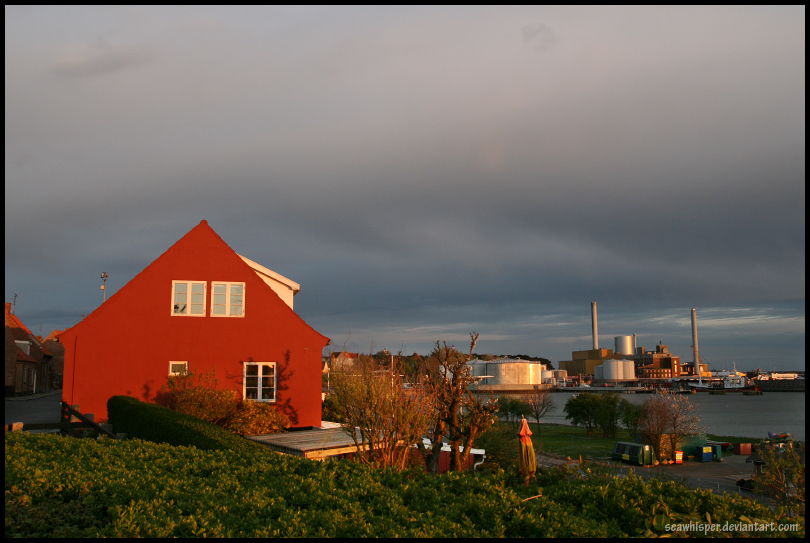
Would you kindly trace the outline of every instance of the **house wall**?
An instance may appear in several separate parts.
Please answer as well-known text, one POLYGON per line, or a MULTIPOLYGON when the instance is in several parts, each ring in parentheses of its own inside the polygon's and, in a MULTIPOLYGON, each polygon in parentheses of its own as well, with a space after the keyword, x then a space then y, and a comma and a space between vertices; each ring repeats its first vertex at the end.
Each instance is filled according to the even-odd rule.
POLYGON ((197 373, 215 369, 220 388, 234 389, 241 397, 243 390, 243 362, 277 362, 277 408, 291 418, 292 427, 315 426, 321 423, 321 351, 328 340, 299 318, 226 243, 203 221, 84 320, 59 336, 65 348, 63 400, 81 406, 82 412, 94 413, 97 421, 107 419, 106 402, 112 395, 127 395, 151 402, 167 381, 170 361, 189 361, 189 371, 197 373), (172 280, 207 281, 207 315, 202 317, 172 315, 172 280), (245 282, 244 317, 211 317, 211 281, 245 282))

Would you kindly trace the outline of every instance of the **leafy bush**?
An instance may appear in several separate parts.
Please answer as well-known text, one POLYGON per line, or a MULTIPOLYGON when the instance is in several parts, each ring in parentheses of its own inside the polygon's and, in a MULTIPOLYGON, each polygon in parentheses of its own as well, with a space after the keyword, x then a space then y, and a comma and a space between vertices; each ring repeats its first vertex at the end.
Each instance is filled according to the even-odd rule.
POLYGON ((262 446, 231 433, 211 423, 189 415, 183 414, 161 406, 142 402, 138 399, 126 396, 112 396, 107 403, 109 422, 113 425, 115 432, 125 432, 128 436, 158 443, 167 443, 173 445, 193 446, 205 450, 247 450, 262 446))
POLYGON ((266 403, 249 400, 243 400, 240 407, 227 423, 225 429, 243 436, 279 433, 290 427, 290 419, 286 416, 278 411, 272 406, 266 403))
POLYGON ((238 398, 236 392, 232 390, 224 390, 219 388, 214 369, 201 374, 190 372, 179 375, 168 377, 167 384, 162 386, 157 396, 157 402, 173 410, 222 426, 236 413, 238 406, 238 398))
MULTIPOLYGON (((504 474, 449 473, 442 476, 374 469, 351 462, 329 461, 317 462, 255 450, 203 450, 140 441, 82 440, 50 435, 17 432, 5 434, 5 537, 84 536, 131 537, 270 537, 625 537, 641 535, 663 535, 662 520, 706 522, 707 516, 719 524, 756 519, 764 523, 796 522, 797 532, 739 532, 734 535, 805 536, 805 518, 781 519, 765 507, 744 498, 688 489, 673 482, 644 481, 634 476, 624 478, 556 470, 537 474, 541 489, 512 487, 504 474)), ((708 535, 729 535, 720 531, 708 535)))
POLYGON ((564 409, 567 419, 575 426, 585 427, 589 436, 595 429, 599 429, 604 437, 615 437, 626 404, 630 404, 628 400, 621 398, 619 394, 614 392, 607 393, 580 393, 570 398, 566 402, 564 409))
POLYGON ((511 424, 504 422, 499 422, 494 425, 478 439, 476 446, 485 450, 486 454, 485 463, 478 469, 501 469, 509 473, 517 473, 519 458, 518 437, 515 429, 511 424))

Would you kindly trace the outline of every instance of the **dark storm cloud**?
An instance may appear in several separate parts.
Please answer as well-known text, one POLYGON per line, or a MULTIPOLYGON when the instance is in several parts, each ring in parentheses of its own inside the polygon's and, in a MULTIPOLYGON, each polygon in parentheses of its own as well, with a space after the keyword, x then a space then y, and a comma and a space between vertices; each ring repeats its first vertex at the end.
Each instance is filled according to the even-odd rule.
MULTIPOLYGON (((444 332, 465 336, 469 324, 506 351, 511 344, 563 352, 589 333, 560 325, 586 318, 593 299, 620 312, 671 315, 672 308, 804 305, 804 26, 778 12, 752 13, 742 9, 493 10, 243 11, 212 8, 197 12, 140 10, 70 11, 63 25, 39 25, 30 14, 24 19, 38 45, 7 24, 6 87, 6 291, 46 290, 37 310, 92 307, 99 295, 97 276, 104 268, 119 287, 204 218, 238 252, 302 284, 295 309, 329 337, 352 333, 359 348, 371 336, 402 342, 444 332), (39 272, 59 261, 57 276, 39 272)), ((682 326, 668 317, 672 334, 682 326)), ((782 311, 763 311, 762 321, 782 311)))

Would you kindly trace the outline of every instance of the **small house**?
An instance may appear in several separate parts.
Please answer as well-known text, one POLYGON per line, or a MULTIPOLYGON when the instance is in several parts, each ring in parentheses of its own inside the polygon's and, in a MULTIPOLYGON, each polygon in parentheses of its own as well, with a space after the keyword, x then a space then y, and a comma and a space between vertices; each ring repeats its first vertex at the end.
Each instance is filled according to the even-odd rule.
POLYGON ((313 329, 293 311, 293 297, 301 290, 298 284, 237 253, 203 220, 195 227, 78 324, 62 333, 59 340, 65 348, 63 400, 95 415, 96 420, 106 420, 106 401, 113 395, 129 395, 145 401, 153 401, 168 377, 190 372, 199 374, 214 371, 219 387, 234 390, 239 397, 268 403, 289 417, 293 428, 317 427, 321 422, 321 352, 329 340, 313 329))

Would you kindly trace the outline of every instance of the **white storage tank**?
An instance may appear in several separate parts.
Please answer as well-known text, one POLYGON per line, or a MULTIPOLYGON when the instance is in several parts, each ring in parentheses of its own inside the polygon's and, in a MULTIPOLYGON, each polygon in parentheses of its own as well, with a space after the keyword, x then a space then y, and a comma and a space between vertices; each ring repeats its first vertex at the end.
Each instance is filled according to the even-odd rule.
POLYGON ((635 365, 633 360, 623 360, 623 379, 628 380, 635 379, 635 365))
POLYGON ((614 351, 615 353, 627 356, 631 356, 634 354, 633 345, 633 340, 632 336, 628 335, 622 336, 615 336, 615 346, 614 351))
POLYGON ((622 361, 618 360, 608 360, 603 363, 603 378, 606 380, 621 380, 623 377, 623 368, 622 361))
POLYGON ((556 379, 565 379, 568 377, 567 370, 553 370, 553 377, 556 379))
POLYGON ((501 359, 501 360, 486 362, 485 367, 486 375, 494 376, 487 381, 486 385, 538 385, 542 383, 542 364, 538 362, 519 360, 521 359, 501 359))
POLYGON ((543 380, 544 383, 548 379, 554 378, 553 377, 553 372, 550 370, 541 370, 541 376, 543 380))

